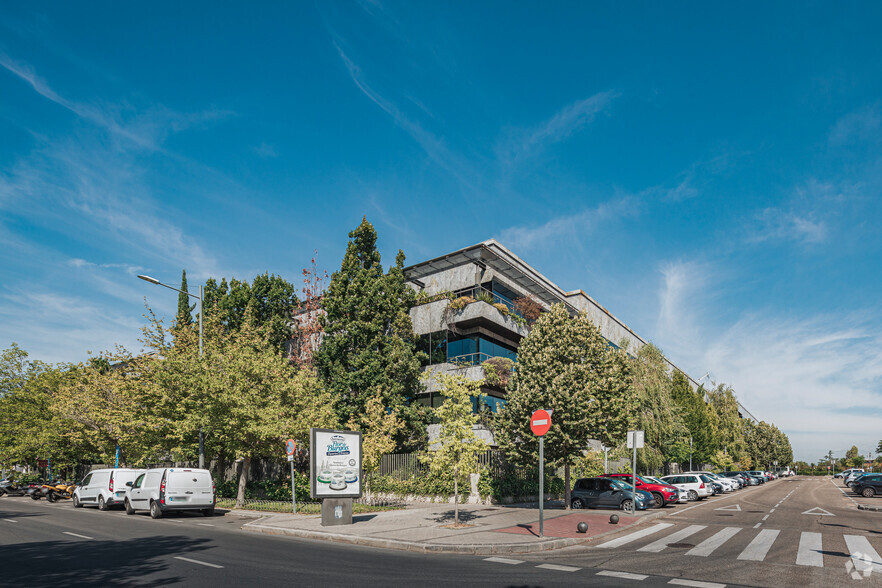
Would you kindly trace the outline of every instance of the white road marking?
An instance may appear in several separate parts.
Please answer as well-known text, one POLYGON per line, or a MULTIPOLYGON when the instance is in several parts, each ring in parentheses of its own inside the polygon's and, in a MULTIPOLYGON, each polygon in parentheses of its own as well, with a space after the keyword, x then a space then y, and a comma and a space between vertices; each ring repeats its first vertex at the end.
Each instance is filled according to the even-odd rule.
POLYGON ((597 573, 596 575, 601 576, 614 577, 618 578, 636 580, 640 581, 645 580, 648 576, 639 574, 623 572, 611 571, 605 571, 605 570, 597 573))
POLYGON ((197 525, 210 527, 214 527, 216 525, 204 523, 197 523, 197 525))
POLYGON ((853 562, 855 567, 855 570, 863 574, 870 573, 882 574, 882 557, 874 550, 866 536, 845 535, 844 537, 853 562))
POLYGON ((778 507, 770 509, 770 511, 768 512, 773 513, 776 509, 778 507))
POLYGON ((732 505, 724 507, 720 507, 713 510, 720 511, 732 511, 741 512, 742 509, 741 509, 739 504, 735 504, 737 505, 732 505))
POLYGON ((836 516, 828 511, 819 507, 816 507, 803 512, 801 514, 825 516, 836 516))
POLYGON ((673 579, 669 581, 669 584, 699 588, 725 588, 727 585, 717 583, 696 581, 681 579, 673 579))
POLYGON ((686 553, 688 555, 706 557, 727 541, 742 529, 738 527, 726 527, 721 530, 711 537, 707 539, 686 553))
POLYGON ((19 522, 11 519, 10 519, 2 519, 5 521, 11 523, 16 523, 19 522))
POLYGON ((691 525, 638 549, 637 551, 641 551, 658 553, 665 549, 669 543, 677 543, 693 534, 706 528, 704 525, 691 525))
POLYGON ((497 557, 491 557, 489 558, 485 558, 484 561, 499 563, 514 565, 525 563, 521 560, 517 560, 497 557))
POLYGON ((79 538, 92 540, 94 538, 89 536, 81 535, 76 533, 68 532, 67 533, 66 531, 62 533, 72 536, 74 536, 79 538))
POLYGON ((759 528, 762 524, 761 522, 753 526, 754 529, 759 528))
POLYGON ((824 567, 822 549, 822 537, 821 533, 807 532, 802 532, 797 555, 796 564, 804 566, 824 567))
POLYGON ((768 519, 770 515, 766 514, 768 515, 765 515, 762 519, 762 521, 764 521, 768 519))
POLYGON ((655 525, 610 541, 598 546, 600 548, 614 548, 631 542, 652 534, 672 526, 672 524, 666 523, 660 523, 655 525))
POLYGON ((174 556, 174 559, 176 559, 205 566, 210 567, 221 569, 225 566, 219 565, 201 561, 180 556, 174 556))
POLYGON ((737 558, 740 560, 763 561, 766 555, 780 532, 779 530, 770 530, 762 530, 737 558))
POLYGON ((558 571, 571 572, 578 571, 583 568, 576 567, 559 565, 555 564, 542 564, 535 567, 540 568, 558 571))

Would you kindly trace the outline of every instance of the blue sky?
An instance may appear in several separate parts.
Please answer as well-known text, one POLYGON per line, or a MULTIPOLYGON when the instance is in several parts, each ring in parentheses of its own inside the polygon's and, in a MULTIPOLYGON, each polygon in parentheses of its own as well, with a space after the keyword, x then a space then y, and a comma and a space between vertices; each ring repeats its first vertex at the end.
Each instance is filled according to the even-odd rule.
POLYGON ((0 15, 0 347, 16 341, 37 360, 78 361, 118 343, 137 351, 145 297, 161 316, 174 313, 176 294, 135 279, 142 272, 176 285, 185 267, 192 286, 210 276, 249 279, 266 270, 296 282, 316 249, 320 268, 338 269, 348 233, 366 215, 377 229, 385 262, 401 247, 413 263, 494 237, 564 289, 583 289, 691 374, 730 384, 748 410, 788 432, 798 458, 815 461, 829 449, 841 454, 855 443, 866 454, 882 438, 882 322, 880 318, 882 189, 882 46, 877 39, 882 7, 874 2, 746 4, 724 8, 701 3, 433 3, 368 1, 348 3, 12 3, 0 15))

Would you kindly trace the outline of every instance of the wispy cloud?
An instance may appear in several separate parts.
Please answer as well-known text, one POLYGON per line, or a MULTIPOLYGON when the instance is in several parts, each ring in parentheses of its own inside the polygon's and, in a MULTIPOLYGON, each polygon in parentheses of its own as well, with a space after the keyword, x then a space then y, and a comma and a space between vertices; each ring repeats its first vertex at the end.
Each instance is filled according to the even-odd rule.
POLYGON ((878 416, 875 411, 882 403, 882 364, 880 324, 874 312, 856 312, 845 315, 817 314, 798 318, 769 309, 748 309, 733 317, 719 311, 718 295, 732 287, 730 280, 738 278, 722 274, 708 263, 681 261, 662 265, 658 302, 658 345, 681 365, 698 373, 712 372, 715 378, 732 386, 744 406, 758 418, 769 420, 789 434, 798 458, 812 460, 829 449, 836 451, 856 443, 865 446, 878 436, 878 416))
POLYGON ((527 159, 540 154, 550 146, 564 141, 587 126, 598 114, 607 110, 614 99, 620 95, 617 91, 608 90, 578 101, 565 107, 546 120, 534 127, 525 129, 509 129, 506 135, 497 147, 497 153, 504 169, 512 168, 527 159))
POLYGON ((591 234, 600 224, 614 219, 631 218, 639 214, 641 209, 639 200, 627 196, 623 196, 577 213, 553 218, 538 226, 516 226, 505 229, 499 233, 499 239, 509 247, 518 250, 532 250, 548 246, 561 241, 580 240, 591 234))
POLYGON ((840 147, 855 141, 861 141, 870 140, 879 141, 882 129, 882 103, 877 102, 845 115, 836 122, 830 131, 828 141, 831 147, 840 147))
POLYGON ((775 208, 765 208, 756 215, 756 225, 746 240, 751 243, 762 243, 768 241, 791 241, 803 245, 811 245, 823 243, 827 240, 828 232, 827 226, 823 220, 809 218, 775 208))
POLYGON ((260 145, 254 148, 254 150, 260 157, 265 158, 277 158, 278 154, 274 146, 270 145, 266 143, 261 143, 260 145))

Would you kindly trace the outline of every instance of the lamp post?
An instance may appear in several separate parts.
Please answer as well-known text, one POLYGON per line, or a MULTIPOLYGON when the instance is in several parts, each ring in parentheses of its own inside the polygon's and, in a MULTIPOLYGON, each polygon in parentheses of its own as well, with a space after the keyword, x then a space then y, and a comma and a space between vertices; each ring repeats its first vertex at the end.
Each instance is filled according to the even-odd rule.
MULTIPOLYGON (((199 290, 199 295, 197 296, 161 282, 155 278, 145 275, 138 275, 137 277, 152 284, 162 286, 191 297, 196 298, 199 302, 199 311, 198 315, 199 319, 199 337, 198 341, 199 349, 199 357, 203 357, 203 287, 200 283, 199 290)), ((202 427, 200 425, 199 436, 199 468, 204 470, 204 439, 202 427)))

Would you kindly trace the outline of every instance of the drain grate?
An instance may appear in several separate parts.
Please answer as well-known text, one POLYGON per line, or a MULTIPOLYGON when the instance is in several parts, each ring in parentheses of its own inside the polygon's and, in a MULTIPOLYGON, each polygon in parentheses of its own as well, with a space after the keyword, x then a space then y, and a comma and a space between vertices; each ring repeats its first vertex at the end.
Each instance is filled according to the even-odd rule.
POLYGON ((731 514, 717 513, 717 516, 722 516, 731 517, 736 515, 732 514, 731 514))
POLYGON ((763 513, 766 511, 760 510, 749 510, 748 513, 763 513))
POLYGON ((667 547, 678 548, 691 548, 695 547, 695 545, 690 543, 670 543, 672 544, 667 544, 667 547))

